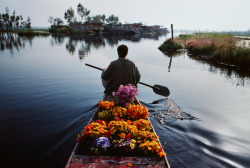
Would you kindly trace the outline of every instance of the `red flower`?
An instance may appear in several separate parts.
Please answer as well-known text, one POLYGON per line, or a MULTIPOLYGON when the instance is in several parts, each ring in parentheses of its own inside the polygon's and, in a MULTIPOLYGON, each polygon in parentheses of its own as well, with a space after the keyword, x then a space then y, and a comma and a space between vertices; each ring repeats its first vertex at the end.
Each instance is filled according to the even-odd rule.
POLYGON ((83 132, 85 133, 83 134, 86 134, 88 137, 89 135, 90 134, 88 130, 87 130, 83 132))
POLYGON ((108 133, 105 133, 105 135, 108 139, 111 135, 111 131, 109 129, 108 133))
POLYGON ((128 133, 126 136, 126 139, 130 139, 131 137, 130 133, 129 135, 128 133))

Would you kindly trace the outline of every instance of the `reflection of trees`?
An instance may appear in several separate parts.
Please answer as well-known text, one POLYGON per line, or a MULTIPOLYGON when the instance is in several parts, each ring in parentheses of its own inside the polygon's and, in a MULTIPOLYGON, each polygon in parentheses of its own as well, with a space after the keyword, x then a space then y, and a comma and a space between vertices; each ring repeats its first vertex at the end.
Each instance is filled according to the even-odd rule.
POLYGON ((68 44, 67 42, 66 45, 66 50, 73 55, 74 54, 77 43, 73 42, 75 41, 69 40, 68 44))
MULTIPOLYGON (((159 34, 142 34, 142 38, 152 39, 157 40, 159 40, 159 34)), ((161 33, 161 35, 162 35, 162 34, 161 33)))
POLYGON ((17 34, 9 33, 0 33, 0 50, 2 51, 6 49, 10 50, 12 54, 15 48, 18 52, 20 48, 25 48, 25 43, 28 42, 29 42, 30 45, 32 45, 32 41, 34 37, 21 37, 17 34))
MULTIPOLYGON (((198 62, 202 64, 206 64, 209 65, 209 72, 213 73, 214 74, 218 74, 218 73, 225 76, 228 81, 229 79, 229 81, 237 86, 241 86, 250 85, 250 72, 242 71, 239 69, 235 67, 230 66, 223 64, 216 63, 202 59, 198 57, 189 56, 189 58, 198 62)), ((178 52, 172 52, 164 53, 165 56, 169 57, 170 60, 169 61, 168 71, 170 72, 171 65, 173 60, 171 59, 174 57, 180 56, 185 54, 187 52, 184 50, 182 50, 178 52)))
POLYGON ((52 38, 50 42, 51 45, 54 46, 54 44, 60 45, 64 43, 64 40, 66 36, 63 34, 52 34, 52 38))
POLYGON ((87 56, 90 51, 90 46, 88 45, 83 45, 83 43, 81 47, 78 51, 80 61, 81 60, 82 60, 87 56))
POLYGON ((78 53, 80 60, 84 59, 89 52, 90 54, 91 48, 99 49, 101 47, 106 46, 106 44, 107 44, 112 47, 118 45, 119 41, 125 40, 135 42, 139 42, 142 38, 159 39, 157 38, 161 35, 149 35, 151 34, 145 35, 138 34, 132 35, 116 35, 100 34, 96 35, 80 34, 73 34, 69 36, 61 34, 52 34, 51 46, 52 45, 56 44, 60 45, 64 43, 64 39, 68 37, 68 41, 66 44, 66 49, 69 53, 74 54, 76 50, 78 50, 78 53), (81 46, 77 49, 77 45, 81 46))
POLYGON ((213 73, 214 74, 221 74, 225 76, 229 81, 237 86, 243 86, 250 85, 250 74, 249 70, 247 71, 243 71, 239 69, 236 67, 226 65, 212 62, 205 60, 202 59, 198 57, 195 57, 189 56, 189 58, 194 60, 200 63, 209 65, 209 72, 213 73))
POLYGON ((96 35, 98 36, 93 36, 87 35, 89 36, 85 36, 85 43, 89 45, 90 46, 94 47, 94 48, 98 49, 103 46, 105 46, 105 42, 102 36, 96 35))
POLYGON ((122 40, 122 39, 118 37, 120 36, 106 36, 105 38, 108 44, 112 47, 117 45, 120 40, 122 40))
POLYGON ((98 35, 99 36, 94 36, 83 34, 74 34, 69 37, 69 41, 66 45, 66 49, 71 53, 74 54, 75 50, 76 47, 79 42, 81 47, 78 49, 79 58, 82 59, 90 52, 90 48, 92 47, 97 49, 101 47, 101 46, 105 46, 105 43, 102 37, 98 35))

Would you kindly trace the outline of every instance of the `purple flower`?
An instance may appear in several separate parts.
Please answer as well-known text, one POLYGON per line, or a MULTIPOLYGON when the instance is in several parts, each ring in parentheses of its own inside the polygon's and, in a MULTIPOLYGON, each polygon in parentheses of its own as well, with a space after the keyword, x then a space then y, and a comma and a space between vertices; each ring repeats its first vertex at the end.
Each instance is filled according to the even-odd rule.
POLYGON ((94 140, 92 148, 91 147, 92 152, 96 153, 97 154, 101 153, 106 152, 109 147, 111 147, 110 140, 106 137, 101 137, 97 138, 94 140))
POLYGON ((134 101, 134 100, 137 95, 138 91, 136 87, 137 86, 134 86, 130 84, 129 84, 125 86, 121 85, 120 86, 117 92, 113 92, 112 95, 116 97, 116 98, 119 102, 121 106, 126 106, 130 103, 134 101))

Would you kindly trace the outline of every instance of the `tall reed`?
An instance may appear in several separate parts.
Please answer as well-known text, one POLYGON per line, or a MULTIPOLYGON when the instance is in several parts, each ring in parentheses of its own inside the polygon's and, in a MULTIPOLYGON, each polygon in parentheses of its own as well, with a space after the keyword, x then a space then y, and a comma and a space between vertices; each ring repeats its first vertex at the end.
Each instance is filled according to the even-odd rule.
POLYGON ((250 69, 250 48, 244 47, 240 47, 236 45, 237 40, 230 34, 208 33, 198 33, 188 37, 185 42, 185 45, 189 52, 190 52, 194 55, 198 56, 202 56, 208 59, 209 60, 222 63, 239 66, 241 68, 245 68, 250 69))

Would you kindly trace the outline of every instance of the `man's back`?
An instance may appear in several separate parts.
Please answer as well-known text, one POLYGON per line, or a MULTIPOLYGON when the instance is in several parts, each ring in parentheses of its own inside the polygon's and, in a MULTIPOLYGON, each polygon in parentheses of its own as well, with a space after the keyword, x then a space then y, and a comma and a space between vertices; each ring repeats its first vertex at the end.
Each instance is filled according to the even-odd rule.
POLYGON ((112 92, 117 91, 120 85, 124 85, 131 84, 136 86, 140 79, 140 74, 135 64, 131 61, 125 58, 119 58, 118 60, 112 61, 107 69, 102 75, 102 79, 108 81, 107 86, 104 92, 106 94, 112 94, 112 92))

